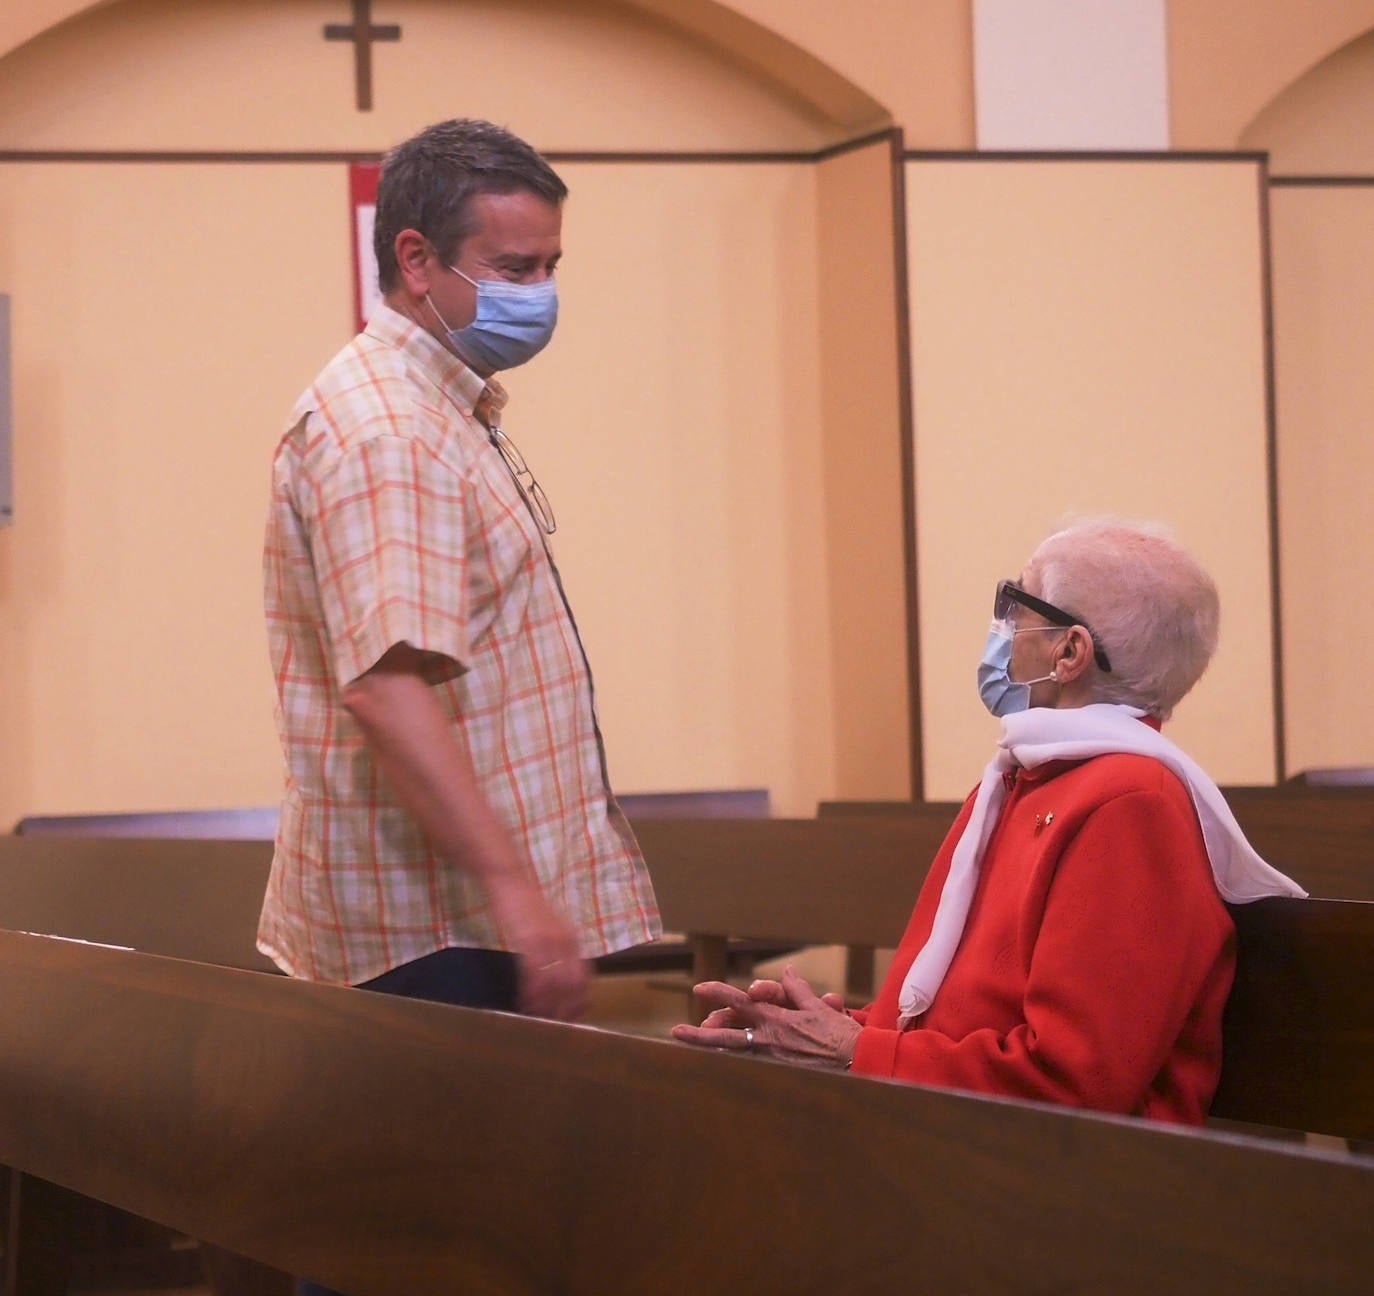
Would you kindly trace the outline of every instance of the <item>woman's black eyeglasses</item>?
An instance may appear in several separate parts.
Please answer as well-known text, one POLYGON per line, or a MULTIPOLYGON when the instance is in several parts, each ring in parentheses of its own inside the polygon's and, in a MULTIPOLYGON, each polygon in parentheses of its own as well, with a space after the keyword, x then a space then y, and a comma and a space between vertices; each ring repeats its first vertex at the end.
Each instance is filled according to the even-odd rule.
POLYGON ((1093 644, 1095 661, 1102 671, 1110 673, 1111 669, 1108 657, 1102 648, 1095 632, 1080 618, 1028 593, 1013 581, 1003 580, 998 584, 994 604, 994 620, 1005 620, 1010 616, 1013 605, 1018 604, 1038 614, 1056 625, 1064 627, 1081 626, 1087 631, 1093 644))

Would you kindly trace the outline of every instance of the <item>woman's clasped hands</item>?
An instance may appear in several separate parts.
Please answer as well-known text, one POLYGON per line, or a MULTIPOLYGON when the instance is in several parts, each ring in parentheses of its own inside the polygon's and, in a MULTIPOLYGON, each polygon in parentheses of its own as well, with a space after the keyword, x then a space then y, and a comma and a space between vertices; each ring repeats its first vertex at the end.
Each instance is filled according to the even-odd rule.
POLYGON ((841 996, 833 993, 818 996, 806 980, 789 965, 780 980, 755 980, 746 990, 720 981, 704 982, 694 986, 694 994, 711 1008, 701 1025, 680 1024, 671 1029, 673 1039, 705 1047, 756 1052, 793 1063, 844 1069, 850 1065, 861 1026, 845 1010, 841 996))

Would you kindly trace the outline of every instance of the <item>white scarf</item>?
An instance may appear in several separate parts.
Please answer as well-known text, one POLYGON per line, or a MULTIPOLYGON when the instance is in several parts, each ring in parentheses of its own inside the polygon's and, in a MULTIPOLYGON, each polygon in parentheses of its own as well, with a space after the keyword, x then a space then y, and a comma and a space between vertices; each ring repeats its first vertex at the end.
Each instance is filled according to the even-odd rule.
POLYGON ((1083 760, 1109 753, 1141 754, 1161 761, 1185 783, 1197 813, 1217 888, 1226 902, 1242 903, 1273 895, 1303 897, 1308 893, 1259 857, 1246 839, 1215 783, 1189 756, 1161 734, 1139 720, 1144 710, 1116 704, 1096 704, 1070 709, 1033 708, 1005 717, 997 755, 987 766, 966 828, 956 844, 929 938, 908 970, 899 999, 899 1027, 927 1011, 947 972, 964 931, 986 846, 1006 795, 1003 773, 1018 766, 1030 769, 1055 760, 1083 760))

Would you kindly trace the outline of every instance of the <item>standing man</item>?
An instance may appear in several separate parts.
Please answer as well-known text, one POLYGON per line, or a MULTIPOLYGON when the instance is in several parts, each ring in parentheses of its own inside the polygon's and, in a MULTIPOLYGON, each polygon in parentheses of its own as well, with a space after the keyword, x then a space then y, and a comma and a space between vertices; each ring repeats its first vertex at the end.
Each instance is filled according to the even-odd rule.
POLYGON ((384 303, 299 400, 275 457, 264 561, 266 614, 286 772, 279 828, 258 936, 259 948, 291 975, 453 1003, 571 1020, 585 1008, 590 957, 653 939, 661 930, 649 878, 632 833, 610 791, 590 672, 548 543, 555 521, 547 498, 500 424, 507 395, 492 374, 527 362, 549 341, 556 319, 563 182, 530 145, 486 121, 454 120, 432 126, 388 154, 379 181, 374 242, 384 303))

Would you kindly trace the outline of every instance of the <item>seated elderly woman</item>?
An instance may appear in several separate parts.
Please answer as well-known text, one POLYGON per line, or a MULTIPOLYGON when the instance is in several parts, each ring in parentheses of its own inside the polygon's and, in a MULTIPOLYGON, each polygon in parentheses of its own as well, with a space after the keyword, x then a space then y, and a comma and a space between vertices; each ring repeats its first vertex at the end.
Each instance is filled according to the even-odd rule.
POLYGON ((1234 929, 1224 903, 1305 893, 1251 850, 1212 780, 1158 729, 1203 673, 1216 646, 1219 612, 1214 582, 1178 544, 1149 528, 1102 519, 1061 530, 1038 545, 1018 580, 997 585, 992 626, 978 674, 980 696, 1003 724, 998 753, 962 808, 934 862, 881 990, 871 1007, 846 1013, 837 996, 818 997, 796 972, 743 989, 712 981, 695 989, 711 1010, 702 1025, 674 1027, 679 1040, 721 1048, 752 1048, 784 1060, 834 1067, 874 1076, 1194 1124, 1205 1117, 1220 1073, 1222 1013, 1234 973, 1234 929))

